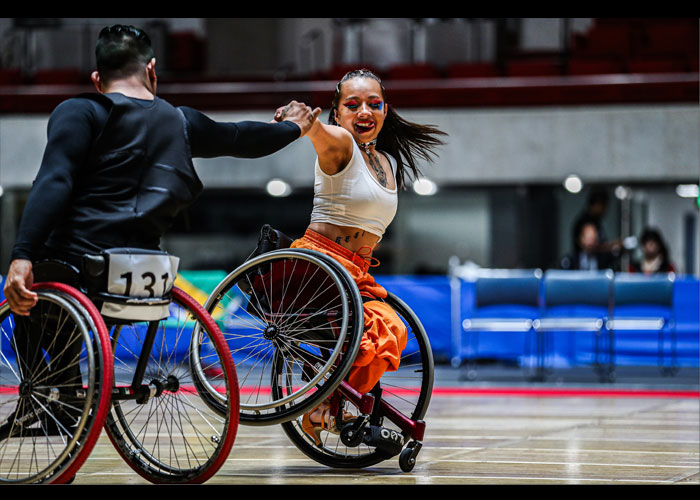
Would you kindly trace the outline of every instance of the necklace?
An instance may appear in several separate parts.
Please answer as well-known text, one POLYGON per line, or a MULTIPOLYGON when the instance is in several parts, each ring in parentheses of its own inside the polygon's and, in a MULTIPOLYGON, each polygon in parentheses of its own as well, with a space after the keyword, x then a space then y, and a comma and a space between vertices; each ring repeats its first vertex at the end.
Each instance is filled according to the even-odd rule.
POLYGON ((385 187, 387 186, 387 181, 386 174, 379 161, 375 154, 371 154, 370 147, 376 146, 377 139, 373 140, 365 143, 359 143, 359 146, 364 150, 367 155, 370 165, 375 172, 378 180, 381 185, 385 187))
POLYGON ((369 156, 370 152, 370 147, 374 147, 377 143, 377 138, 373 140, 365 143, 358 143, 358 144, 369 156))

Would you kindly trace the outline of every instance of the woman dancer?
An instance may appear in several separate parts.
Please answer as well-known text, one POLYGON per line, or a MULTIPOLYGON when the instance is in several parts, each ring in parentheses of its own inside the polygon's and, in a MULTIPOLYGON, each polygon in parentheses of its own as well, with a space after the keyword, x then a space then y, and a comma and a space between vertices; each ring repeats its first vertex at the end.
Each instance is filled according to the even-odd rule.
POLYGON ((642 253, 641 259, 630 262, 629 271, 647 274, 675 272, 675 266, 670 262, 669 253, 666 244, 660 232, 656 229, 648 228, 642 234, 640 238, 642 253))
MULTIPOLYGON (((444 143, 436 136, 446 134, 434 127, 412 123, 403 119, 386 103, 385 90, 379 78, 370 71, 363 69, 349 72, 337 84, 327 125, 317 119, 307 134, 316 150, 314 200, 310 223, 303 237, 292 243, 292 248, 312 249, 333 257, 345 267, 354 279, 364 300, 364 332, 358 355, 349 374, 348 383, 360 393, 369 393, 385 372, 398 370, 402 350, 406 347, 406 328, 395 312, 381 300, 387 296, 386 290, 368 273, 373 251, 396 214, 399 188, 404 188, 407 178, 417 179, 420 173, 415 160, 419 157, 432 162, 435 147, 444 143)), ((319 444, 321 430, 338 432, 327 402, 303 416, 302 429, 319 444)), ((275 119, 284 119, 284 109, 279 109, 275 119)))

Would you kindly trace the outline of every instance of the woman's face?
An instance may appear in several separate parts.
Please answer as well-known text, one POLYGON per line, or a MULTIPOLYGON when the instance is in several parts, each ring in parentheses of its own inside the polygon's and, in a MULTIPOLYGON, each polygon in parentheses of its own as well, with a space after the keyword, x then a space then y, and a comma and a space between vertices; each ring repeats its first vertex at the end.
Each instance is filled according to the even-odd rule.
POLYGON ((344 82, 341 86, 341 92, 336 113, 336 122, 351 133, 357 142, 363 143, 371 141, 377 137, 383 125, 387 110, 386 104, 383 99, 380 84, 372 78, 366 77, 356 77, 344 82))
POLYGON ((652 239, 648 239, 650 240, 645 241, 643 245, 643 252, 646 258, 655 258, 660 252, 660 247, 657 241, 652 239))

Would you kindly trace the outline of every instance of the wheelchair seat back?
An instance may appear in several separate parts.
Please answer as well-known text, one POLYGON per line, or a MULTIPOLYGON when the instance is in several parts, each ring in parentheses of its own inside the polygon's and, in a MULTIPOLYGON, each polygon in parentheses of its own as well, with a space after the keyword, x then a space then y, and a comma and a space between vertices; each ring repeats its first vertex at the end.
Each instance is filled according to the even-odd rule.
POLYGON ((95 303, 104 318, 113 322, 153 321, 167 317, 169 313, 170 295, 177 273, 179 259, 164 252, 154 250, 127 248, 107 249, 96 255, 83 254, 80 269, 61 260, 47 260, 39 262, 34 266, 35 282, 44 281, 58 281, 75 287, 86 295, 95 303))
POLYGON ((293 241, 294 240, 279 230, 272 228, 269 224, 264 224, 261 229, 257 245, 255 249, 248 258, 247 260, 250 260, 255 257, 274 250, 289 248, 293 241))
MULTIPOLYGON (((286 259, 254 267, 246 275, 246 279, 239 282, 239 287, 248 294, 252 294, 264 301, 264 305, 270 312, 275 311, 295 312, 328 309, 331 304, 339 304, 339 298, 332 279, 324 272, 312 263, 296 259, 286 259)), ((257 247, 247 260, 272 251, 289 248, 294 239, 265 223, 261 229, 257 247)))
POLYGON ((256 296, 266 298, 271 311, 283 311, 287 313, 296 313, 314 311, 331 311, 340 307, 340 296, 332 278, 312 263, 296 259, 284 259, 273 263, 268 266, 261 266, 255 274, 252 280, 252 289, 256 296))

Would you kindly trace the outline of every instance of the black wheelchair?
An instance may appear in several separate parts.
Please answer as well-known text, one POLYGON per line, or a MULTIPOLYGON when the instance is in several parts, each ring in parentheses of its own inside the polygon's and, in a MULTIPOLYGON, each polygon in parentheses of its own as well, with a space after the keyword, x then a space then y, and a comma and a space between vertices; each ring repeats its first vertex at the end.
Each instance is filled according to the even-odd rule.
POLYGON ((85 256, 81 270, 62 262, 46 262, 35 265, 35 291, 39 298, 29 317, 12 314, 6 301, 0 304, 0 483, 70 483, 93 449, 103 428, 117 451, 138 474, 153 483, 202 483, 222 467, 234 443, 238 425, 239 388, 231 355, 218 326, 200 304, 174 285, 175 272, 168 276, 128 265, 120 277, 127 292, 116 293, 104 288, 111 260, 134 251, 119 249, 96 256, 85 256))
MULTIPOLYGON (((359 394, 345 380, 357 355, 364 328, 363 302, 355 282, 341 264, 326 255, 310 250, 288 248, 291 239, 266 225, 261 232, 258 247, 249 259, 223 279, 210 295, 204 307, 219 324, 234 358, 239 382, 241 424, 255 426, 280 424, 291 441, 307 456, 324 465, 339 468, 366 468, 398 455, 401 469, 407 473, 413 469, 425 432, 424 418, 432 395, 434 367, 429 340, 418 318, 402 300, 390 293, 386 300, 407 325, 408 339, 398 371, 386 373, 369 394, 359 394), (328 399, 337 423, 348 411, 355 416, 334 432, 326 432, 319 446, 302 429, 302 416, 328 399)), ((221 401, 221 396, 210 387, 211 399, 221 401)))

